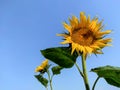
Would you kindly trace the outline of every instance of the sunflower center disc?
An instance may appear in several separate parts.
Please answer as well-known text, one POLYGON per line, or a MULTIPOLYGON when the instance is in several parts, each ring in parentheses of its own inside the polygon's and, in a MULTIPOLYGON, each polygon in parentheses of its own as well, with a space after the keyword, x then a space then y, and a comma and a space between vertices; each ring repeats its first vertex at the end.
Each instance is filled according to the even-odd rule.
POLYGON ((84 46, 89 46, 93 43, 94 39, 93 33, 89 30, 87 29, 76 29, 78 30, 74 30, 72 33, 71 37, 73 42, 77 43, 84 46))

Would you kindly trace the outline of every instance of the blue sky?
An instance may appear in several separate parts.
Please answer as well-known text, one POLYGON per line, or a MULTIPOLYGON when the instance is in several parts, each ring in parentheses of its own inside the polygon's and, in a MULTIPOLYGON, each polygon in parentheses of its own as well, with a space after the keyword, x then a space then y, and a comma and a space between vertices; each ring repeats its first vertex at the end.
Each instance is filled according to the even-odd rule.
MULTIPOLYGON (((50 47, 54 47, 61 46, 58 42, 62 41, 61 38, 56 36, 57 33, 61 33, 65 31, 62 25, 62 22, 67 21, 69 16, 70 18, 73 14, 74 15, 78 17, 80 12, 83 11, 87 14, 85 15, 90 15, 91 17, 98 16, 100 20, 104 20, 103 24, 105 25, 105 29, 112 29, 112 33, 107 37, 111 37, 113 40, 112 44, 114 45, 111 47, 107 47, 103 49, 104 54, 97 57, 93 55, 87 59, 87 65, 88 71, 92 68, 100 66, 110 65, 115 66, 120 66, 119 54, 120 48, 120 42, 119 38, 120 34, 120 9, 119 11, 120 5, 120 1, 118 0, 68 0, 13 0, 0 0, 0 72, 0 90, 45 90, 45 89, 34 77, 35 73, 34 70, 45 58, 41 55, 40 50, 43 49, 50 47)), ((56 76, 55 76, 53 80, 53 84, 54 90, 85 90, 83 82, 81 77, 79 77, 79 73, 77 71, 76 67, 74 67, 70 69, 64 69, 61 74, 62 75, 56 76)), ((104 79, 100 79, 98 83, 97 82, 96 90, 118 90, 120 89, 115 87, 107 84, 104 79)), ((96 79, 97 75, 91 72, 88 72, 89 73, 89 80, 92 87, 92 85, 94 80, 96 79)), ((81 65, 81 61, 79 57, 77 61, 81 65)))

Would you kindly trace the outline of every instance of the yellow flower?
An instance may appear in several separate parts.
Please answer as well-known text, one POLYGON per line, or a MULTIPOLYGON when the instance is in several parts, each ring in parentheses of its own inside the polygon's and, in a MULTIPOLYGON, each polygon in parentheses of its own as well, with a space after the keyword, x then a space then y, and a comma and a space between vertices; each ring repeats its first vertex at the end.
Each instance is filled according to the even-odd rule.
POLYGON ((91 20, 89 15, 87 18, 84 13, 85 12, 81 12, 80 15, 80 21, 77 17, 73 16, 72 15, 72 19, 69 19, 70 23, 70 25, 69 25, 66 23, 65 22, 63 23, 64 27, 69 33, 59 34, 58 35, 58 36, 62 36, 64 37, 64 41, 60 43, 63 44, 70 44, 72 48, 71 54, 73 54, 74 51, 77 51, 78 55, 79 54, 83 53, 85 55, 94 53, 96 54, 100 54, 103 52, 100 50, 106 46, 108 46, 111 44, 107 44, 112 41, 110 38, 103 39, 105 35, 110 33, 112 31, 110 30, 102 31, 103 27, 102 25, 102 21, 100 22, 98 22, 98 18, 96 17, 91 20))
POLYGON ((35 72, 40 72, 44 70, 44 68, 40 66, 38 66, 35 70, 35 72))
POLYGON ((48 60, 47 59, 43 61, 42 64, 35 69, 35 72, 40 72, 44 70, 48 65, 48 60))

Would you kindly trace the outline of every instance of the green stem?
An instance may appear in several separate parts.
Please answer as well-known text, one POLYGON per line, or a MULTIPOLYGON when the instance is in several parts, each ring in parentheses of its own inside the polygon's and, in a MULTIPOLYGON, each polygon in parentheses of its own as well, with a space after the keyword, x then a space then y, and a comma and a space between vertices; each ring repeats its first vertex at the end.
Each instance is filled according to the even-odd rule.
POLYGON ((86 90, 90 90, 89 84, 88 81, 87 71, 86 64, 86 57, 83 53, 82 58, 82 65, 84 77, 84 82, 86 89, 86 90))
POLYGON ((84 78, 84 76, 81 70, 80 69, 80 68, 76 62, 75 63, 75 64, 81 76, 84 78))
POLYGON ((48 90, 48 87, 46 87, 46 90, 48 90))
POLYGON ((52 75, 50 80, 50 84, 51 90, 53 90, 52 85, 52 80, 54 75, 52 75))
POLYGON ((93 90, 94 90, 95 87, 97 82, 98 81, 100 77, 97 77, 97 78, 94 83, 92 89, 93 90))
POLYGON ((50 89, 53 90, 52 85, 52 77, 54 76, 50 77, 50 73, 48 69, 47 71, 48 77, 50 84, 50 89))

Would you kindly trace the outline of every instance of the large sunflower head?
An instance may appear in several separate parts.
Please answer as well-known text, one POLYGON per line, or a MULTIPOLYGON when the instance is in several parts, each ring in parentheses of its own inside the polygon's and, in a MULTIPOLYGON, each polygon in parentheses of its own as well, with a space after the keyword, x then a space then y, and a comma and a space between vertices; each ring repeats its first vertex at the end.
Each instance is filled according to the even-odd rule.
POLYGON ((65 29, 69 32, 68 33, 60 34, 58 34, 58 36, 62 36, 64 37, 64 41, 60 43, 63 44, 71 44, 69 45, 73 48, 72 49, 71 53, 72 55, 75 50, 78 54, 83 54, 85 55, 94 53, 96 54, 100 54, 103 52, 100 50, 106 46, 110 46, 109 45, 108 43, 112 41, 111 38, 104 38, 105 35, 110 33, 112 31, 110 30, 102 31, 103 29, 102 21, 100 22, 99 22, 97 17, 96 17, 91 20, 89 15, 87 18, 84 13, 85 12, 81 12, 80 15, 80 21, 77 17, 73 16, 71 17, 73 18, 69 19, 70 23, 70 25, 64 22, 63 24, 65 29))

